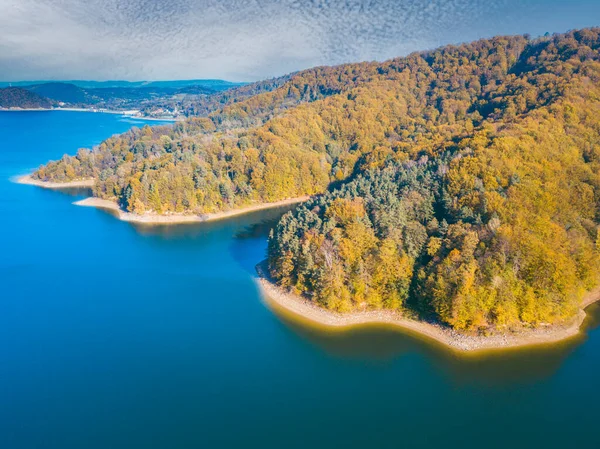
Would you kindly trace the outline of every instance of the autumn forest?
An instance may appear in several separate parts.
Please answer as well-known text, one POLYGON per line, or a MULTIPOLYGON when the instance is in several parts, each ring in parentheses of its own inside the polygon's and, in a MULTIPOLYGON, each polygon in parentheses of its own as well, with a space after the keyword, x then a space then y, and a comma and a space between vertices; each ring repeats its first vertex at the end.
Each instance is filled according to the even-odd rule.
POLYGON ((279 285, 339 313, 370 309, 391 309, 408 316, 429 319, 462 331, 498 329, 564 322, 574 316, 585 293, 598 285, 600 270, 600 28, 592 28, 533 39, 527 36, 501 37, 419 53, 387 61, 316 68, 226 91, 190 106, 195 116, 170 126, 142 127, 111 138, 91 150, 85 149, 39 168, 33 175, 37 180, 61 182, 92 178, 94 196, 115 201, 125 210, 136 214, 207 213, 312 194, 312 198, 283 216, 270 235, 268 250, 269 272, 279 285))

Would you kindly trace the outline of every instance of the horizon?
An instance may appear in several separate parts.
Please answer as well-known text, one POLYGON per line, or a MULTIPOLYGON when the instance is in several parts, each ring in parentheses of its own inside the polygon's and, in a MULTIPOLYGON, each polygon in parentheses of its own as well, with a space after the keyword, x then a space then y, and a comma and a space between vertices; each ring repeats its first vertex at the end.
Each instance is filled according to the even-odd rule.
MULTIPOLYGON (((205 82, 203 83, 214 82, 237 85, 250 83, 251 82, 237 81, 232 81, 223 79, 209 78, 190 78, 186 79, 136 79, 132 80, 122 79, 53 79, 30 79, 14 80, 0 81, 0 85, 13 84, 35 84, 58 83, 68 84, 81 83, 96 83, 100 84, 115 83, 128 83, 132 84, 137 83, 151 83, 174 82, 205 82)), ((19 86, 11 86, 15 88, 19 86)))
POLYGON ((308 70, 319 67, 332 67, 349 64, 355 64, 371 62, 381 63, 392 60, 405 57, 414 53, 425 53, 450 46, 457 46, 470 43, 502 36, 529 36, 530 41, 543 38, 547 36, 559 35, 582 29, 591 29, 600 27, 600 24, 578 28, 572 28, 561 31, 547 32, 537 35, 533 35, 527 32, 518 34, 500 34, 482 37, 473 40, 456 42, 450 42, 434 47, 415 50, 405 55, 401 55, 393 56, 384 60, 362 60, 342 62, 335 64, 324 64, 302 68, 294 71, 251 81, 234 81, 229 79, 219 78, 200 78, 196 77, 188 78, 141 79, 123 79, 114 78, 112 79, 88 78, 34 79, 0 80, 0 87, 10 87, 5 85, 13 83, 24 85, 34 84, 57 83, 71 84, 80 83, 96 83, 100 84, 117 83, 149 83, 176 82, 215 82, 236 85, 250 84, 260 81, 277 78, 308 70))

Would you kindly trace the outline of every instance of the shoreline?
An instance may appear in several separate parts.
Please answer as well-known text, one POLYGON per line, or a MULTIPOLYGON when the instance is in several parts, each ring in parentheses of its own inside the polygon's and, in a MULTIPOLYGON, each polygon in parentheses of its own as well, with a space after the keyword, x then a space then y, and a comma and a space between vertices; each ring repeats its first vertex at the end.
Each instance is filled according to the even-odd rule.
POLYGON ((102 113, 120 115, 124 118, 128 118, 146 121, 155 121, 176 122, 185 120, 185 117, 180 117, 176 118, 172 117, 163 118, 138 116, 126 113, 129 111, 123 111, 87 108, 58 108, 0 108, 0 112, 50 112, 54 111, 77 112, 87 112, 102 113))
MULTIPOLYGON (((583 299, 576 317, 568 323, 531 329, 526 329, 504 334, 498 333, 488 336, 468 335, 440 325, 404 317, 400 313, 388 310, 374 310, 349 313, 339 313, 325 309, 298 295, 286 291, 274 283, 266 270, 266 260, 255 266, 258 275, 256 279, 263 301, 268 308, 274 311, 278 308, 309 321, 329 327, 338 328, 347 328, 371 324, 388 324, 409 333, 432 340, 456 351, 463 352, 470 352, 549 344, 554 343, 577 336, 586 315, 584 308, 600 300, 600 287, 588 292, 583 299)), ((166 215, 147 213, 141 215, 123 211, 115 201, 90 197, 72 203, 79 206, 93 207, 110 211, 119 219, 126 222, 152 225, 169 224, 199 223, 220 220, 257 211, 296 204, 308 200, 309 195, 270 203, 263 203, 221 212, 193 215, 177 213, 166 215)), ((50 189, 57 189, 73 187, 93 187, 95 180, 86 179, 62 183, 46 182, 33 179, 29 174, 17 178, 15 182, 50 189)))
POLYGON ((65 188, 82 187, 86 187, 90 188, 94 186, 95 181, 92 179, 84 179, 75 181, 63 182, 52 182, 36 180, 30 175, 21 176, 16 178, 15 182, 21 184, 31 185, 48 189, 58 189, 65 188))
MULTIPOLYGON (((93 197, 89 197, 72 203, 78 206, 89 207, 93 207, 110 211, 119 219, 126 222, 145 224, 170 224, 199 223, 224 219, 257 211, 297 204, 308 200, 311 196, 301 196, 303 197, 290 198, 275 202, 267 203, 261 203, 235 209, 219 212, 198 215, 179 213, 174 213, 166 215, 162 215, 153 213, 137 214, 123 211, 115 201, 93 197)), ((59 189, 79 187, 85 187, 90 188, 94 186, 95 179, 85 179, 61 183, 42 181, 34 179, 29 174, 13 178, 14 182, 21 184, 31 185, 48 189, 59 189)))
POLYGON ((397 312, 386 310, 378 310, 347 313, 340 313, 327 310, 296 294, 286 291, 274 283, 266 270, 266 260, 256 266, 258 277, 256 281, 265 305, 276 314, 279 309, 314 323, 333 328, 344 329, 372 324, 381 324, 390 325, 410 334, 440 343, 448 348, 458 352, 472 352, 551 344, 577 336, 586 315, 584 309, 600 299, 600 287, 593 290, 585 296, 576 317, 570 323, 503 334, 498 333, 489 336, 467 335, 439 325, 404 317, 397 312))
POLYGON ((116 214, 116 218, 126 222, 146 224, 171 224, 194 223, 200 223, 219 220, 241 215, 257 211, 296 204, 308 200, 309 196, 292 198, 270 203, 263 203, 221 212, 210 213, 199 215, 179 214, 161 215, 152 213, 140 214, 136 214, 128 212, 122 210, 115 201, 107 200, 94 197, 90 197, 73 203, 74 205, 86 207, 93 207, 108 210, 116 214))

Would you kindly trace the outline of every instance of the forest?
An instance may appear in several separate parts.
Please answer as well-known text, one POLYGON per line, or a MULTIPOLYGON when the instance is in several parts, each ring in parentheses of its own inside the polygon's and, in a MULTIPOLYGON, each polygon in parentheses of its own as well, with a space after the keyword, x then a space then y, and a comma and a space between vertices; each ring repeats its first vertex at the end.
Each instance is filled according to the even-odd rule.
POLYGON ((48 108, 52 107, 52 102, 48 99, 41 96, 35 93, 19 87, 6 87, 4 88, 0 88, 0 108, 23 108, 28 109, 48 108))
POLYGON ((384 308, 433 320, 463 331, 522 326, 537 326, 569 320, 576 312, 583 295, 598 284, 600 277, 600 29, 594 28, 532 39, 528 36, 499 37, 410 55, 388 61, 313 68, 269 83, 243 86, 248 95, 222 99, 185 121, 168 127, 145 127, 111 138, 96 147, 42 166, 33 174, 38 180, 59 181, 94 178, 94 196, 118 201, 122 208, 134 213, 204 213, 305 195, 315 197, 282 217, 269 238, 268 259, 270 274, 281 286, 339 312, 384 308))

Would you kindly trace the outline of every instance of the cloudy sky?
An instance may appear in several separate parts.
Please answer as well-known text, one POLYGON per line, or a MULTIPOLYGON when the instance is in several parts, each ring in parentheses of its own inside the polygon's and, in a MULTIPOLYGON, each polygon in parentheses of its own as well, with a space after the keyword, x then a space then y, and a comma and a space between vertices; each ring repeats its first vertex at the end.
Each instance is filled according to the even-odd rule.
POLYGON ((450 43, 458 43, 499 34, 524 34, 538 35, 588 26, 600 26, 600 0, 565 1, 549 0, 191 0, 0 0, 0 80, 7 81, 42 79, 117 79, 140 80, 218 78, 239 81, 250 81, 279 75, 311 66, 365 60, 381 60, 450 43))

